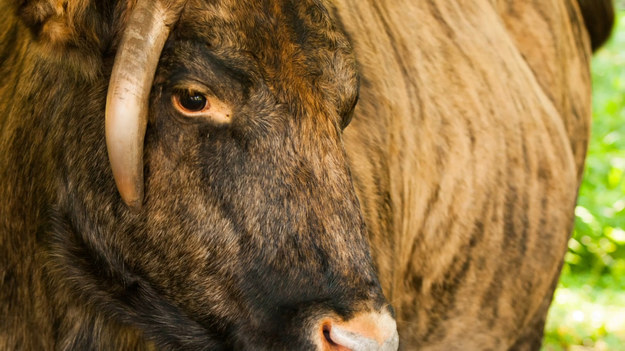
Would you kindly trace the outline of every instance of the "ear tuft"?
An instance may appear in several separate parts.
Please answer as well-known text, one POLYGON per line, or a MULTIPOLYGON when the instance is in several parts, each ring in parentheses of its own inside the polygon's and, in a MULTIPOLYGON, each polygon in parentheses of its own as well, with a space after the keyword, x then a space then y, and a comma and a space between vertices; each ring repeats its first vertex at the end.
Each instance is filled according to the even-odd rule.
POLYGON ((72 30, 62 18, 55 16, 44 23, 40 35, 41 39, 49 41, 51 44, 56 45, 67 43, 71 39, 74 34, 72 30))

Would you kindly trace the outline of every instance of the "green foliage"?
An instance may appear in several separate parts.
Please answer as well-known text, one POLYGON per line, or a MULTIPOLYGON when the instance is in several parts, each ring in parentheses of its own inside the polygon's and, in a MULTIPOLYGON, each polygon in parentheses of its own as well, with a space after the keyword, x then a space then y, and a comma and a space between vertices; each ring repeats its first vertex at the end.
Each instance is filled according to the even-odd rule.
POLYGON ((611 275, 596 276, 589 274, 564 275, 554 297, 546 327, 543 351, 585 350, 625 350, 625 285, 614 280, 611 275))

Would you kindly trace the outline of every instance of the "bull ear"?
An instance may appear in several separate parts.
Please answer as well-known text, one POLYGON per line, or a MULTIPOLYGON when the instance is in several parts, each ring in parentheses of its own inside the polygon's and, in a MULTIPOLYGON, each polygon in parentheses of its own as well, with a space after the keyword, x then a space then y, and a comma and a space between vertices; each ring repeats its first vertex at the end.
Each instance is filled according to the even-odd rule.
POLYGON ((613 27, 615 18, 614 5, 612 0, 577 0, 584 19, 584 21, 590 37, 592 50, 595 51, 606 42, 610 35, 613 27))
MULTIPOLYGON (((92 80, 101 74, 102 65, 102 55, 109 47, 115 33, 107 29, 114 23, 123 21, 124 9, 114 10, 117 6, 115 1, 87 0, 12 0, 12 10, 31 33, 34 45, 29 48, 51 63, 57 64, 66 69, 68 74, 74 74, 78 77, 92 80)), ((2 5, 2 11, 6 10, 2 5)))
POLYGON ((141 208, 143 200, 143 146, 147 122, 149 96, 160 55, 171 28, 176 22, 185 2, 184 0, 138 0, 131 12, 130 18, 125 29, 116 55, 108 90, 105 118, 106 144, 113 174, 119 192, 124 202, 133 209, 141 208))
POLYGON ((60 47, 77 39, 82 26, 77 19, 82 18, 89 4, 89 0, 28 0, 18 2, 18 11, 19 15, 25 24, 29 26, 35 37, 41 42, 56 47, 60 47))

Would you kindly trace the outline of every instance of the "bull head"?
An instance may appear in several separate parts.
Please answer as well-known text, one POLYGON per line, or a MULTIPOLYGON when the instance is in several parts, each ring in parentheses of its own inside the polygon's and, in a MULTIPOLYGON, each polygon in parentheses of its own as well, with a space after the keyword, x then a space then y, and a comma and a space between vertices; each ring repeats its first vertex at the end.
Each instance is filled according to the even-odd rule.
MULTIPOLYGON (((257 320, 253 323, 237 325, 228 342, 232 348, 307 348, 313 344, 318 350, 393 350, 397 348, 396 324, 388 312, 370 261, 361 215, 350 180, 340 139, 340 132, 353 108, 356 96, 354 63, 344 38, 338 36, 321 4, 311 1, 308 7, 317 23, 287 23, 286 35, 283 21, 299 17, 304 6, 291 1, 267 1, 264 8, 271 13, 276 39, 254 33, 254 19, 231 19, 244 22, 243 43, 225 43, 235 65, 223 64, 219 55, 204 49, 214 46, 203 34, 180 33, 182 44, 170 41, 170 57, 162 60, 165 72, 154 89, 154 78, 162 51, 174 26, 192 24, 196 30, 209 26, 201 15, 190 13, 181 17, 186 1, 160 1, 138 0, 132 11, 119 46, 109 85, 106 108, 106 138, 111 167, 122 200, 136 211, 141 211, 144 199, 144 143, 149 143, 152 154, 168 155, 162 143, 169 143, 172 149, 183 149, 186 142, 204 138, 214 140, 213 153, 205 156, 206 148, 200 145, 192 163, 199 165, 200 178, 206 183, 208 204, 198 194, 179 201, 190 207, 207 206, 222 213, 196 222, 215 227, 206 231, 212 235, 231 234, 230 240, 220 239, 225 248, 228 240, 246 241, 249 252, 241 264, 249 282, 227 282, 234 287, 215 290, 233 294, 257 320), (154 139, 145 140, 152 91, 182 119, 202 116, 202 109, 212 108, 212 119, 204 119, 195 130, 174 138, 167 134, 163 122, 155 117, 154 139), (198 54, 216 62, 217 72, 194 79, 193 73, 212 70, 201 59, 191 60, 198 39, 206 41, 198 54), (323 46, 326 62, 306 56, 316 43, 323 46), (185 112, 185 103, 193 105, 193 98, 199 99, 198 109, 185 112), (230 92, 207 85, 220 79, 230 92), (181 72, 177 60, 192 64, 181 72), (276 52, 264 52, 263 45, 276 52), (266 327, 258 324, 285 324, 266 327), (294 332, 295 327, 309 331, 294 332)), ((177 173, 154 172, 148 181, 156 199, 177 195, 162 185, 177 173)), ((153 233, 184 232, 187 228, 161 223, 146 230, 153 233)), ((158 217, 173 209, 155 200, 147 210, 149 216, 158 217)), ((241 2, 237 7, 249 9, 247 15, 252 17, 259 6, 241 2)), ((207 2, 190 1, 186 6, 202 12, 207 2)), ((206 252, 217 262, 224 261, 223 253, 206 252)), ((177 185, 192 187, 188 181, 173 181, 177 185)), ((213 270, 225 269, 209 263, 213 270)))

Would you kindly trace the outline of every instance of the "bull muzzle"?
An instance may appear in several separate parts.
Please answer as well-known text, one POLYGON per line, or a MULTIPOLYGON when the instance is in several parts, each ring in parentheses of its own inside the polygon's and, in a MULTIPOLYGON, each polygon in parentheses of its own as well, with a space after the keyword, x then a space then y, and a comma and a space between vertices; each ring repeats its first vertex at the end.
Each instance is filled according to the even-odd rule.
POLYGON ((395 321, 388 312, 378 313, 377 312, 360 314, 347 321, 343 321, 332 319, 327 319, 323 321, 318 329, 320 331, 316 336, 318 349, 324 351, 395 351, 398 349, 399 339, 395 321))

